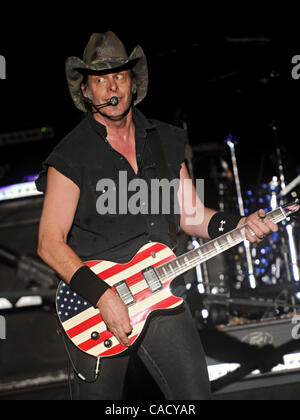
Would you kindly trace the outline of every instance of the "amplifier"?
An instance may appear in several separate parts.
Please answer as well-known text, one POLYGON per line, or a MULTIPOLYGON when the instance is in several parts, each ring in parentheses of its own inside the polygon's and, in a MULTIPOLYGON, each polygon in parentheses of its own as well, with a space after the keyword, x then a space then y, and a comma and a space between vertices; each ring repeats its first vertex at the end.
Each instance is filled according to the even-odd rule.
MULTIPOLYGON (((68 376, 67 372, 68 360, 62 339, 56 332, 57 326, 56 317, 53 308, 29 308, 16 311, 6 311, 5 315, 6 325, 6 336, 5 340, 0 340, 0 360, 1 358, 0 371, 1 380, 0 387, 0 399, 18 399, 18 395, 23 392, 29 399, 30 391, 36 390, 43 390, 43 387, 50 386, 62 386, 63 383, 66 389, 68 376)), ((50 390, 47 395, 52 395, 50 390)))
MULTIPOLYGON (((16 200, 8 200, 0 204, 0 248, 8 249, 19 255, 33 255, 37 256, 36 252, 38 243, 38 230, 43 201, 43 197, 39 196, 35 197, 16 200)), ((24 284, 16 275, 16 269, 0 259, 0 291, 9 291, 24 288, 24 284)))
MULTIPOLYGON (((236 325, 220 326, 214 329, 202 329, 200 333, 207 358, 209 374, 214 394, 221 395, 252 390, 263 389, 295 383, 300 383, 300 342, 299 338, 300 316, 295 314, 288 314, 283 316, 236 325)), ((263 392, 259 395, 264 398, 263 392)))
POLYGON ((19 183, 6 186, 1 186, 0 189, 0 202, 17 199, 31 197, 42 194, 36 188, 34 180, 35 179, 37 178, 37 175, 32 175, 33 180, 29 181, 21 182, 19 183))
POLYGON ((0 146, 13 145, 23 143, 34 142, 43 140, 54 139, 54 128, 51 126, 43 126, 41 127, 35 128, 17 131, 4 133, 0 133, 0 146))

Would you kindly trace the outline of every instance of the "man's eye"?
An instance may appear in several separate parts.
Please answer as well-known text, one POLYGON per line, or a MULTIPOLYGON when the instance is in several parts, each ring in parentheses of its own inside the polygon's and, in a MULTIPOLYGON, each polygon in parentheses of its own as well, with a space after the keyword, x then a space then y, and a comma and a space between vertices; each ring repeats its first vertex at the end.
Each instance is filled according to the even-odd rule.
POLYGON ((97 79, 98 84, 99 83, 103 83, 104 82, 104 78, 100 77, 97 79))
POLYGON ((120 80, 124 78, 125 77, 121 74, 119 74, 115 77, 119 80, 120 80))

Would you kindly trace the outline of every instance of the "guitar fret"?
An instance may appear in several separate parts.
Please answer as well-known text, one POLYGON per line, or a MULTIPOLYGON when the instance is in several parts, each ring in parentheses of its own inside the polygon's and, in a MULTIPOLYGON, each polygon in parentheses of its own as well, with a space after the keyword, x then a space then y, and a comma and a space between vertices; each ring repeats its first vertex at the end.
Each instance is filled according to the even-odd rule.
POLYGON ((242 239, 242 235, 241 237, 240 231, 233 231, 233 242, 237 243, 241 241, 242 239))
MULTIPOLYGON (((181 274, 224 251, 229 249, 242 242, 246 239, 246 233, 247 225, 245 225, 240 228, 236 229, 202 245, 198 248, 191 251, 177 258, 173 261, 173 265, 167 263, 159 272, 164 275, 165 279, 171 276, 181 274)), ((288 207, 289 213, 285 213, 287 206, 283 208, 279 207, 279 208, 270 212, 265 216, 274 223, 278 223, 285 219, 290 214, 297 211, 294 204, 288 207)))
POLYGON ((214 246, 216 249, 218 253, 222 251, 222 249, 219 243, 217 242, 219 241, 214 241, 214 246))
POLYGON ((202 248, 204 259, 206 255, 210 253, 210 249, 208 245, 207 247, 207 244, 204 244, 202 247, 202 248))
POLYGON ((286 216, 283 209, 280 207, 279 210, 275 210, 274 213, 275 218, 280 216, 284 216, 283 217, 285 220, 286 216), (278 213, 277 215, 275 214, 278 213), (281 213, 283 214, 280 214, 281 213))
POLYGON ((230 246, 231 246, 234 241, 231 235, 229 233, 226 238, 230 246))
POLYGON ((171 272, 174 273, 174 270, 171 263, 167 266, 169 266, 171 272))

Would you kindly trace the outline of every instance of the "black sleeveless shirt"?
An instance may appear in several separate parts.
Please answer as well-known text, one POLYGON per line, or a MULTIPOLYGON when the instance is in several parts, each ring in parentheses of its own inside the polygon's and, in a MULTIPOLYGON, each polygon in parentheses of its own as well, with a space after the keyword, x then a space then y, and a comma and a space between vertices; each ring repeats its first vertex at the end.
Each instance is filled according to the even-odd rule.
MULTIPOLYGON (((72 227, 69 233, 67 243, 83 261, 95 259, 109 260, 119 263, 128 262, 142 246, 149 241, 161 242, 171 247, 170 239, 168 235, 168 223, 161 211, 157 214, 151 214, 151 200, 145 200, 138 204, 140 210, 136 215, 125 211, 120 206, 120 198, 124 194, 128 201, 139 191, 126 191, 125 182, 138 186, 139 180, 146 182, 150 193, 151 187, 151 180, 156 179, 156 168, 147 139, 147 132, 154 129, 158 130, 171 178, 179 180, 181 164, 185 159, 185 152, 186 132, 180 128, 155 120, 148 120, 138 109, 133 108, 133 119, 135 126, 136 151, 138 168, 137 176, 128 161, 110 145, 106 138, 106 128, 94 119, 90 112, 67 136, 60 141, 42 165, 42 169, 36 183, 37 189, 45 194, 47 186, 47 167, 52 166, 75 183, 80 188, 80 196, 72 227), (107 194, 107 190, 102 188, 105 180, 110 180, 115 187, 115 194, 114 211, 106 214, 99 214, 99 204, 103 204, 106 200, 101 200, 101 194, 107 194)), ((180 215, 176 215, 179 228, 180 215)))

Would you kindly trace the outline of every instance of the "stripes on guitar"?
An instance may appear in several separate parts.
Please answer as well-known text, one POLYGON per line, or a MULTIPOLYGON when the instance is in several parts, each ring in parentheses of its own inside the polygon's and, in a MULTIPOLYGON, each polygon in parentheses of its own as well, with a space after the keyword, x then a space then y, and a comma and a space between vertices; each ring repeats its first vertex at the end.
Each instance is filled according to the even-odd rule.
MULTIPOLYGON (((174 259, 176 255, 166 246, 159 243, 149 243, 142 248, 131 261, 125 264, 119 264, 107 261, 90 261, 85 263, 102 279, 104 280, 114 289, 114 285, 120 281, 125 280, 135 298, 136 302, 129 307, 129 314, 133 328, 132 334, 129 338, 130 342, 134 343, 140 334, 144 326, 149 313, 157 309, 166 309, 175 307, 182 303, 182 299, 174 296, 171 292, 169 287, 171 280, 169 279, 163 283, 163 288, 155 293, 152 293, 143 277, 141 271, 150 266, 157 267, 174 259)), ((73 293, 65 283, 61 282, 57 295, 57 310, 64 329, 71 340, 77 347, 91 355, 104 357, 118 354, 126 350, 127 348, 119 344, 116 338, 108 331, 99 311, 86 302, 82 302, 82 298, 73 293), (98 341, 90 338, 95 331, 100 334, 98 341), (110 348, 107 348, 104 344, 106 340, 110 340, 110 348), (63 308, 59 307, 63 304, 63 308)))
MULTIPOLYGON (((165 309, 177 306, 182 303, 182 299, 176 297, 171 293, 169 285, 173 278, 181 274, 245 240, 245 231, 248 225, 244 225, 177 258, 175 262, 171 263, 176 257, 168 247, 159 243, 150 243, 144 246, 131 261, 123 265, 107 261, 90 261, 86 263, 100 278, 104 280, 114 289, 114 285, 125 302, 129 304, 129 312, 133 329, 130 339, 132 343, 136 340, 143 328, 147 317, 150 312, 157 309, 165 309), (158 268, 154 276, 150 268, 147 272, 147 278, 150 288, 143 277, 142 272, 149 267, 158 268), (162 282, 162 289, 158 282, 162 282)), ((82 298, 74 293, 65 283, 61 282, 57 294, 57 311, 63 327, 75 345, 93 356, 111 356, 126 350, 107 329, 98 310, 92 307, 82 298), (94 332, 100 333, 100 337, 97 341, 95 336, 91 337, 94 332), (110 347, 104 343, 109 340, 110 347)), ((279 208, 267 214, 268 219, 277 224, 291 214, 299 210, 298 201, 279 208)))

